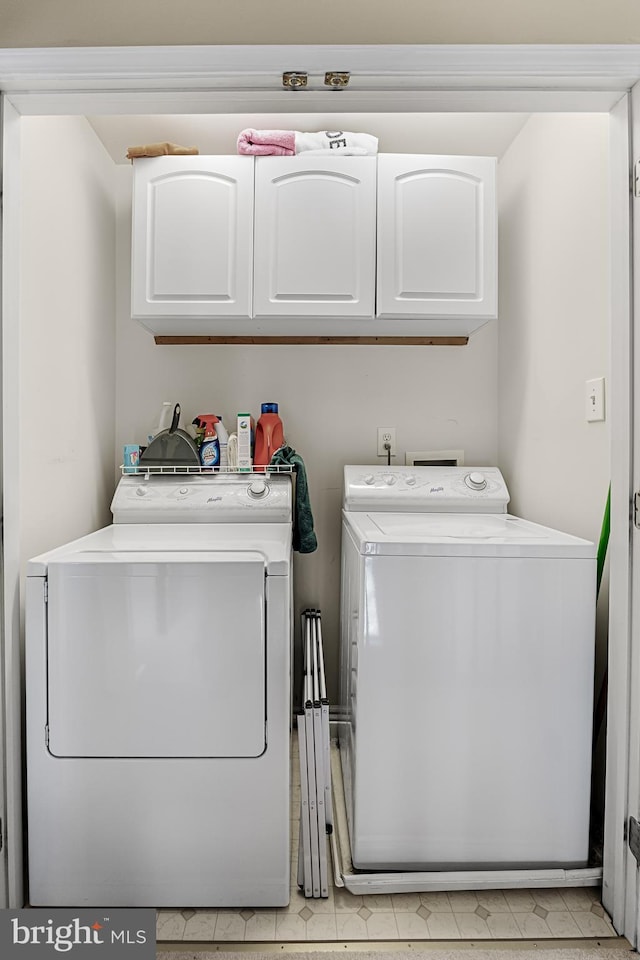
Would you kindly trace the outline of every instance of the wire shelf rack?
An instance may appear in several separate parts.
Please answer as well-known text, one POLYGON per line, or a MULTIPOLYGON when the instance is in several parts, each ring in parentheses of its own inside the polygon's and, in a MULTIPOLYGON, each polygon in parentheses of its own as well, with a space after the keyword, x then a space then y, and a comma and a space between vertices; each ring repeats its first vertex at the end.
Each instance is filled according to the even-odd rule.
POLYGON ((223 475, 248 476, 254 475, 263 476, 267 474, 291 474, 295 468, 289 464, 270 465, 250 468, 243 468, 224 466, 208 467, 197 464, 185 464, 155 465, 140 463, 136 466, 120 465, 121 474, 126 476, 175 475, 189 474, 198 475, 223 475))

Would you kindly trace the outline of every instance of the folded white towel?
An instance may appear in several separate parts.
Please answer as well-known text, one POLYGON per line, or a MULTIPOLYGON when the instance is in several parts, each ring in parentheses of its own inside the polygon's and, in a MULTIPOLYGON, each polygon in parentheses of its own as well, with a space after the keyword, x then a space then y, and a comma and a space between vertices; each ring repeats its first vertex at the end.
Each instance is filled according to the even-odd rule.
POLYGON ((295 149, 296 155, 302 153, 324 154, 327 150, 343 155, 376 155, 378 148, 378 139, 370 134, 346 132, 337 132, 325 131, 306 133, 295 131, 295 149))
MULTIPOLYGON (((355 147, 349 147, 342 149, 335 149, 331 152, 338 156, 366 156, 371 155, 367 149, 355 147)), ((322 156, 327 156, 327 149, 313 149, 311 150, 303 150, 301 154, 307 157, 322 156)))

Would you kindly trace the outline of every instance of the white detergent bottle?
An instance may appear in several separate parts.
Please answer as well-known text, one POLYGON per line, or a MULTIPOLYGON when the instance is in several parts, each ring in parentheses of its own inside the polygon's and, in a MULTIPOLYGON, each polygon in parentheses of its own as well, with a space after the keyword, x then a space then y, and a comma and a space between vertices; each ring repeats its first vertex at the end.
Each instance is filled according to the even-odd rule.
POLYGON ((229 436, 227 431, 223 424, 221 415, 217 415, 218 419, 218 423, 216 425, 216 431, 219 442, 219 448, 220 454, 219 465, 222 470, 227 469, 229 465, 228 454, 228 442, 229 436))
POLYGON ((171 401, 163 401, 159 414, 157 424, 148 436, 148 443, 161 431, 170 427, 172 422, 175 405, 175 402, 171 401))

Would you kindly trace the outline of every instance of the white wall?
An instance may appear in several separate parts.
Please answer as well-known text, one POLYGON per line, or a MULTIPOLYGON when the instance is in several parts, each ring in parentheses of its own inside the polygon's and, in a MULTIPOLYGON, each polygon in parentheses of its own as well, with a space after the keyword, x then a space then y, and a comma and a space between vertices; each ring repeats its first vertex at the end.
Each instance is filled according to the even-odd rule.
MULTIPOLYGON (((512 495, 511 512, 598 542, 610 476, 609 422, 585 422, 585 380, 609 375, 609 270, 608 115, 538 115, 529 119, 499 164, 500 277, 499 366, 499 459, 512 495)), ((598 610, 596 689, 597 698, 606 661, 608 583, 604 577, 598 610)), ((596 807, 601 807, 604 775, 604 738, 601 734, 596 767, 596 807)))
POLYGON ((113 491, 115 364, 115 177, 114 165, 86 120, 76 117, 22 118, 22 193, 20 375, 21 379, 20 432, 21 555, 23 560, 110 522, 109 504, 113 491))
POLYGON ((327 112, 274 114, 266 113, 192 114, 102 115, 88 117, 89 121, 115 163, 131 166, 126 157, 129 146, 168 141, 186 146, 195 146, 202 155, 236 154, 238 133, 246 128, 265 129, 285 129, 309 132, 320 130, 343 130, 368 133, 378 137, 378 150, 382 153, 394 152, 483 156, 501 156, 527 120, 528 113, 506 112, 491 112, 419 113, 395 111, 370 113, 327 112))
POLYGON ((335 699, 337 688, 338 614, 340 563, 340 510, 344 464, 382 462, 376 455, 376 426, 396 426, 399 464, 403 462, 405 450, 464 448, 467 463, 492 464, 497 458, 497 327, 490 323, 477 332, 466 347, 294 346, 156 346, 151 335, 130 319, 130 263, 131 167, 118 168, 120 195, 118 222, 118 303, 116 456, 119 464, 124 442, 142 442, 156 420, 162 400, 179 400, 189 419, 201 412, 221 412, 226 421, 245 409, 258 414, 261 401, 278 401, 287 439, 305 459, 319 547, 316 554, 295 557, 295 615, 308 604, 322 610, 330 696, 335 699))
POLYGON ((499 363, 499 458, 512 494, 512 511, 590 539, 597 538, 609 480, 609 431, 607 422, 585 422, 585 380, 609 374, 608 115, 536 115, 529 119, 499 164, 500 280, 499 363))
MULTIPOLYGON (((405 0, 394 4, 381 0, 272 0, 268 4, 261 0, 182 0, 181 4, 165 0, 81 0, 2 0, 0 7, 0 46, 28 46, 186 44, 350 44, 427 43, 600 43, 637 42, 640 37, 640 14, 633 0, 517 0, 405 0)), ((341 61, 327 63, 327 69, 350 69, 341 61)), ((296 69, 299 63, 283 64, 283 69, 296 69)))

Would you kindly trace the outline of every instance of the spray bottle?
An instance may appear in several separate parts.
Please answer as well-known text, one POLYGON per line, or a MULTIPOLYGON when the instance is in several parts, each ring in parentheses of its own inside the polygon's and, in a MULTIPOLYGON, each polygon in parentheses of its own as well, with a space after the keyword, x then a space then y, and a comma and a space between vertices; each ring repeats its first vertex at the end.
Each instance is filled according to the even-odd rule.
POLYGON ((220 447, 216 427, 219 421, 217 416, 212 414, 205 414, 194 417, 193 424, 196 426, 198 433, 202 435, 199 451, 200 461, 203 467, 213 468, 220 466, 220 447))
POLYGON ((216 426, 216 431, 219 443, 219 449, 220 453, 219 462, 220 469, 227 469, 229 464, 228 455, 228 442, 229 436, 227 430, 223 424, 221 415, 217 415, 218 419, 218 422, 216 426))

